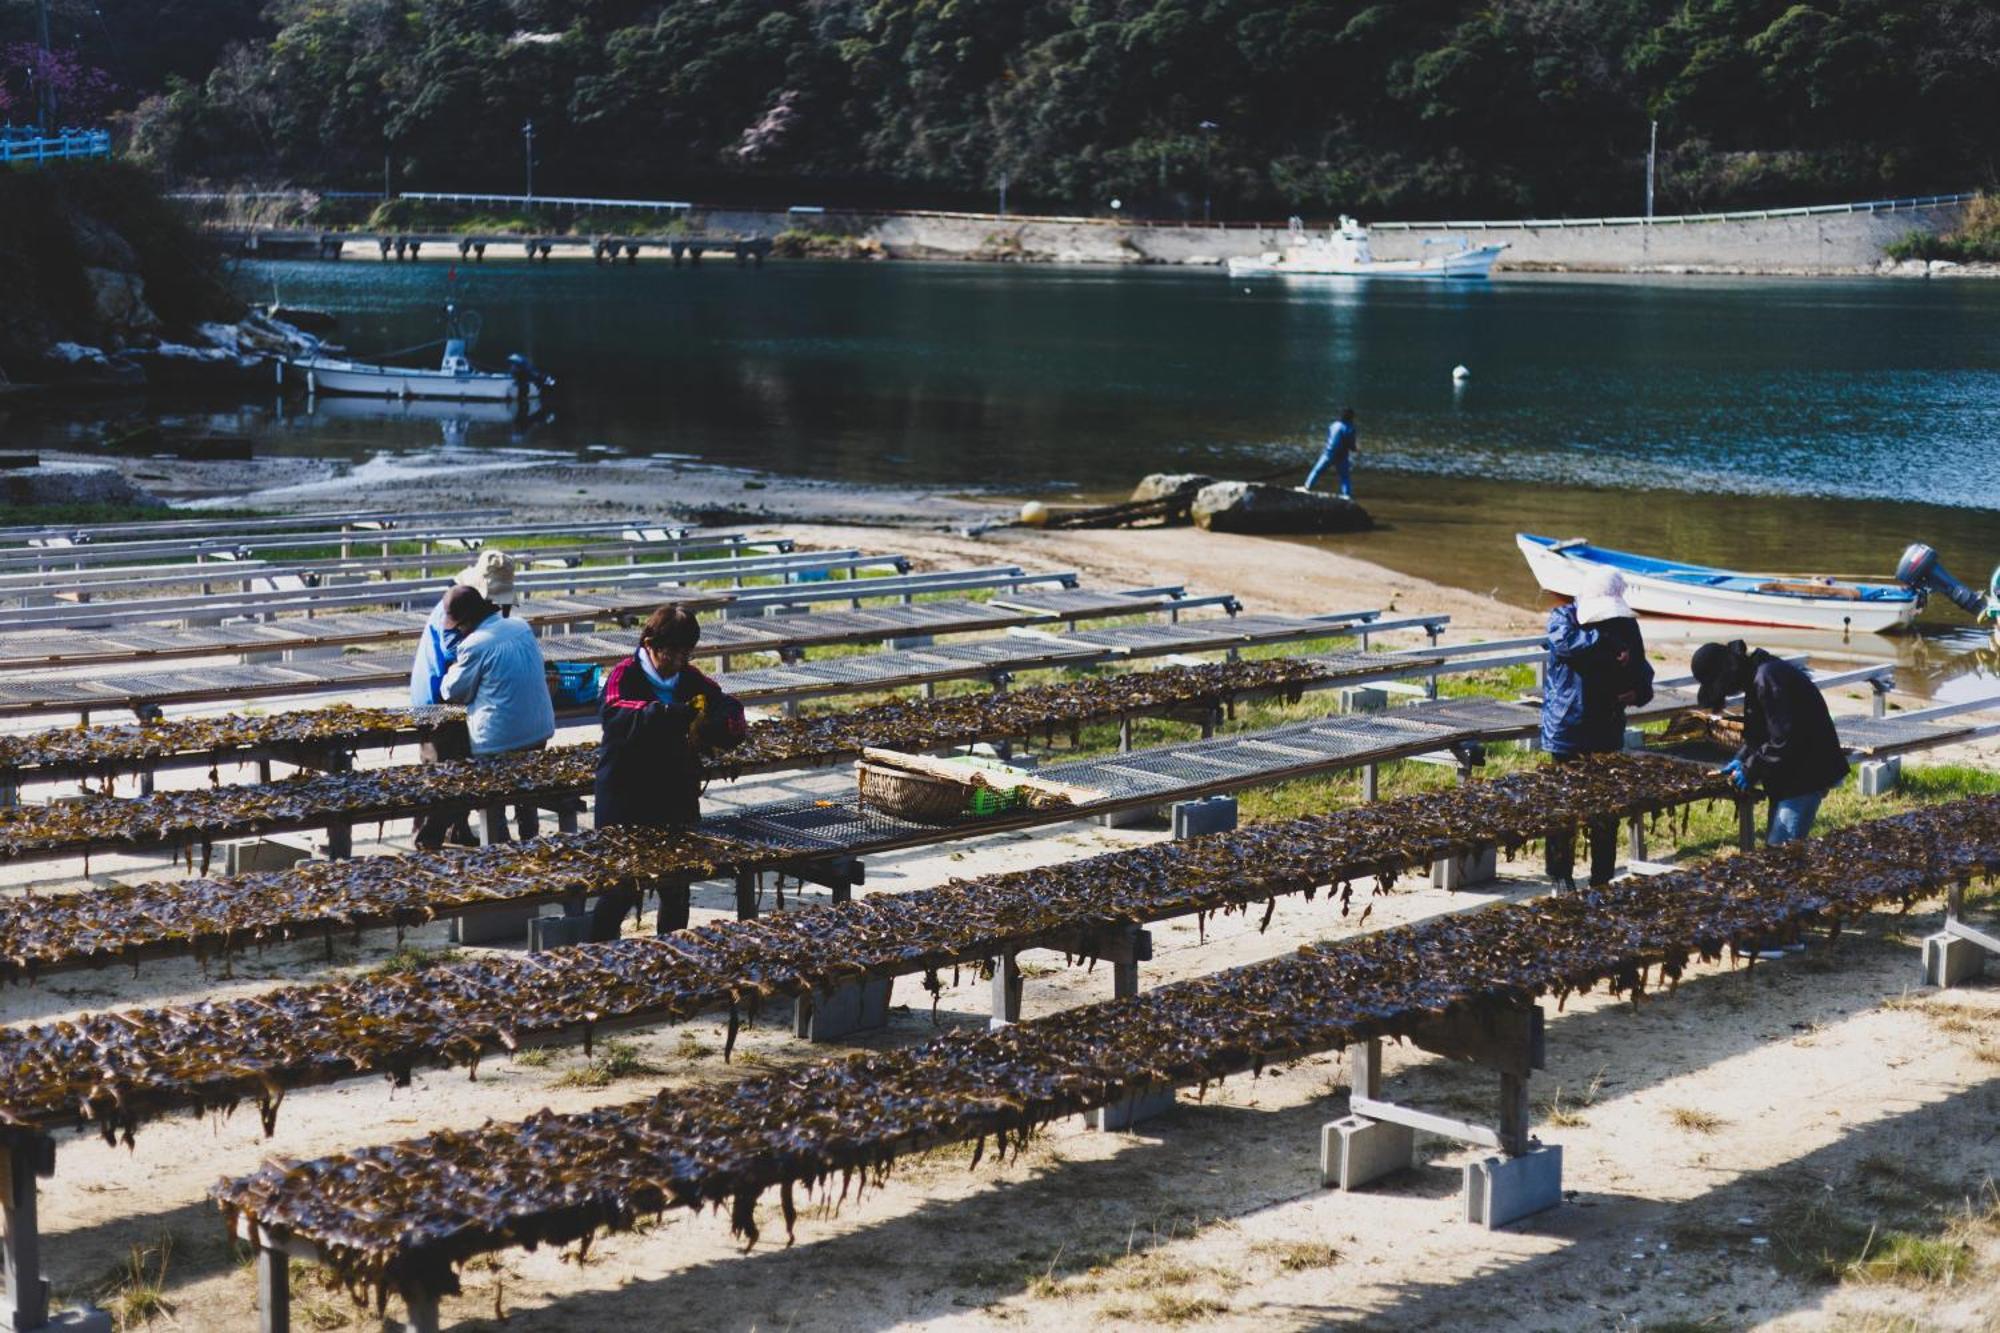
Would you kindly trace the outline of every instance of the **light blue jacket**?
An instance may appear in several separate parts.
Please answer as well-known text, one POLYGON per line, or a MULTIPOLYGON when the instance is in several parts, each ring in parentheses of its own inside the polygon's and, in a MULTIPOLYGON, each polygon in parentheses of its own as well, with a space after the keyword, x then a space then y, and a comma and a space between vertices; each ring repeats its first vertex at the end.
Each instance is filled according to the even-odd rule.
POLYGON ((441 684, 442 701, 465 705, 473 755, 501 753, 532 747, 548 740, 555 731, 555 718, 541 650, 533 631, 525 624, 494 613, 462 639, 441 684))
POLYGON ((422 708, 442 702, 441 686, 444 675, 452 662, 459 636, 446 628, 444 616, 444 597, 440 598, 432 610, 420 639, 413 663, 410 679, 410 700, 412 708, 422 708))

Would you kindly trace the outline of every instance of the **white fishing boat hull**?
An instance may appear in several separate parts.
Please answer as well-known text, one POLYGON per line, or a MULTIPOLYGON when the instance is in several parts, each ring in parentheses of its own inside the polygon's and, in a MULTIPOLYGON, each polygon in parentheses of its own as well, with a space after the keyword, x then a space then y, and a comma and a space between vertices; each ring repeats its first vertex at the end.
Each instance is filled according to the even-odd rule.
MULTIPOLYGON (((301 377, 309 393, 390 399, 440 399, 467 402, 515 402, 523 399, 523 386, 510 374, 483 372, 450 373, 437 370, 411 369, 329 360, 292 360, 285 363, 287 374, 301 377)), ((526 386, 525 399, 532 402, 539 394, 532 380, 526 386)))
MULTIPOLYGON (((1911 625, 1920 607, 1914 598, 1873 600, 1763 592, 1692 582, 1689 572, 1676 577, 1620 567, 1626 589, 1625 600, 1638 613, 1674 618, 1736 624, 1814 629, 1842 633, 1888 633, 1911 625)), ((1585 589, 1585 580, 1604 563, 1553 547, 1527 534, 1518 534, 1517 545, 1543 590, 1576 597, 1585 589)), ((1762 576, 1735 575, 1728 571, 1708 571, 1715 579, 1754 579, 1762 576)), ((1701 567, 1679 566, 1685 572, 1701 567)))
POLYGON ((1408 279, 1486 279, 1506 245, 1491 244, 1452 253, 1439 259, 1347 261, 1306 254, 1272 252, 1256 257, 1233 257, 1228 262, 1228 271, 1232 277, 1272 276, 1397 278, 1408 279))

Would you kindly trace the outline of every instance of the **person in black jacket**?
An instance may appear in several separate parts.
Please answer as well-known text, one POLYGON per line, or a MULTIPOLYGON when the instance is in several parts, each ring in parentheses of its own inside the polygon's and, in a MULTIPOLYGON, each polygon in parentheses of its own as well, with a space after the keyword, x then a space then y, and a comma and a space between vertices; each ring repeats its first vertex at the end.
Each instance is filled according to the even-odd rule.
MULTIPOLYGON (((600 707, 602 734, 595 779, 595 826, 691 827, 699 822, 703 754, 733 748, 748 733, 742 706, 689 663, 700 634, 698 621, 687 609, 673 603, 657 609, 642 628, 636 653, 613 668, 607 679, 600 707)), ((616 940, 623 916, 637 905, 637 892, 621 888, 601 895, 593 912, 592 941, 616 940)), ((662 928, 677 929, 687 926, 685 885, 677 896, 663 888, 662 928)))
MULTIPOLYGON (((1556 762, 1569 762, 1587 754, 1619 752, 1624 746, 1625 710, 1651 701, 1653 673, 1636 617, 1624 601, 1624 582, 1617 570, 1603 569, 1594 572, 1576 600, 1564 599, 1550 611, 1547 625, 1540 740, 1543 750, 1556 762)), ((1597 820, 1586 829, 1591 857, 1590 884, 1607 884, 1616 868, 1617 822, 1597 820)), ((1574 888, 1574 843, 1568 837, 1548 839, 1546 874, 1560 888, 1574 888)))
POLYGON ((1766 842, 1774 846, 1806 838, 1825 794, 1847 778, 1848 761, 1822 693, 1803 671, 1765 651, 1747 649, 1742 641, 1703 644, 1692 657, 1691 672, 1700 683, 1697 702, 1706 710, 1717 711, 1731 694, 1744 694, 1743 746, 1723 770, 1740 791, 1760 786, 1771 800, 1766 842))

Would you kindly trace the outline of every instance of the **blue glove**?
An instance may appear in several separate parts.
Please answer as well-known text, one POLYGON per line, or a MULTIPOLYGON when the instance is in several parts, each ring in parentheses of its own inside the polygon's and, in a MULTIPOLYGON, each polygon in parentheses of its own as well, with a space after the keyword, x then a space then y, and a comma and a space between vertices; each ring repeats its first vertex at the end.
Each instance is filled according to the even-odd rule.
POLYGON ((1737 790, 1748 790, 1749 782, 1747 773, 1740 760, 1733 760, 1717 771, 1722 775, 1726 777, 1737 790))

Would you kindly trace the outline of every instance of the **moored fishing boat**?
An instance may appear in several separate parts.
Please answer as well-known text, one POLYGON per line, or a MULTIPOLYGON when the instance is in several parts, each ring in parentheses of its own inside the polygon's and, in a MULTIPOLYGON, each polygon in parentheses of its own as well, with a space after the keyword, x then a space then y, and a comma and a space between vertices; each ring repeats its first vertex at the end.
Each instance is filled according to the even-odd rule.
POLYGON ((1517 533, 1517 543, 1542 589, 1566 595, 1577 596, 1592 569, 1616 568, 1625 580, 1627 601, 1637 612, 1683 619, 1854 632, 1887 633, 1909 626, 1922 604, 1918 595, 1900 584, 1865 582, 1818 576, 1787 576, 1740 572, 1634 554, 1595 546, 1581 538, 1560 539, 1517 533))
POLYGON ((1368 229, 1353 218, 1342 215, 1339 227, 1320 237, 1309 234, 1300 218, 1292 217, 1287 247, 1255 257, 1234 257, 1227 262, 1229 276, 1328 276, 1486 279, 1505 244, 1471 246, 1464 236, 1425 240, 1426 247, 1455 240, 1460 248, 1420 259, 1378 260, 1372 256, 1368 229))
POLYGON ((474 367, 468 352, 477 332, 477 317, 448 302, 445 308, 446 330, 441 361, 436 369, 394 366, 330 356, 317 344, 311 353, 279 359, 279 383, 302 383, 310 394, 347 395, 391 399, 442 399, 466 402, 510 403, 525 407, 533 405, 555 382, 518 353, 509 356, 505 371, 486 371, 474 367))

